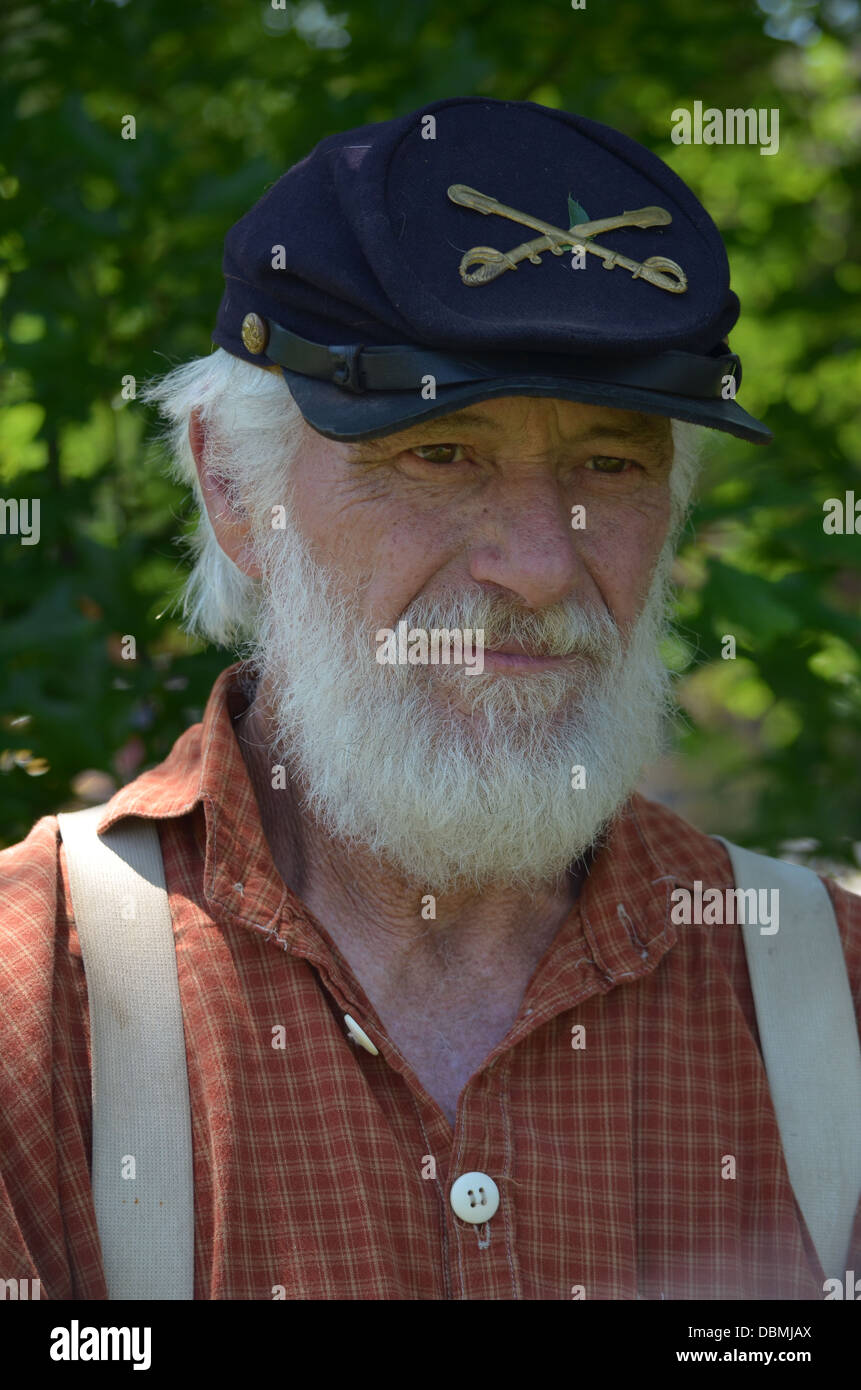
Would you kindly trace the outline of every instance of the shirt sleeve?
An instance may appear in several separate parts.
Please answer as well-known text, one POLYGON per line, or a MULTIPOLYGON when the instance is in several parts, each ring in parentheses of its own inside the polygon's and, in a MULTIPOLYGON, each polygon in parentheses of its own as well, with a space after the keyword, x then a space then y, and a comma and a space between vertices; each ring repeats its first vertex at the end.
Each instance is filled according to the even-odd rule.
POLYGON ((92 1110, 89 1025, 86 984, 78 938, 68 908, 64 858, 56 816, 39 820, 24 841, 0 853, 0 1188, 0 1274, 7 1279, 40 1280, 42 1299, 103 1299, 107 1297, 90 1180, 92 1110))

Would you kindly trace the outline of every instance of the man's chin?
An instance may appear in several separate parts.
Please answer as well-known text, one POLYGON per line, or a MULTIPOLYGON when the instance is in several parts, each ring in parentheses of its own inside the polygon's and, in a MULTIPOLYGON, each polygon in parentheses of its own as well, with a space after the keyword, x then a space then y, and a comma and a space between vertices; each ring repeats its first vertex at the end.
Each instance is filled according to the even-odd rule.
POLYGON ((432 707, 471 721, 476 726, 495 724, 499 720, 516 724, 520 718, 534 724, 543 720, 554 723, 577 714, 591 698, 596 698, 596 666, 593 658, 577 656, 539 670, 523 671, 486 666, 484 670, 470 674, 448 668, 423 668, 419 676, 420 687, 432 707))

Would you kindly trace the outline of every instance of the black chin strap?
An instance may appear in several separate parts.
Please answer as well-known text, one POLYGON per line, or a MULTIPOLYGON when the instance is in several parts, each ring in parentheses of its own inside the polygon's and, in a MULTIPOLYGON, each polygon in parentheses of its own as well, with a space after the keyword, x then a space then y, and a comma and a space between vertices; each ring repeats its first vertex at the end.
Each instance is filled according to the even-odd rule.
POLYGON ((274 364, 304 375, 330 382, 356 395, 367 392, 420 391, 426 377, 432 377, 437 387, 474 381, 525 378, 550 378, 605 382, 696 398, 721 398, 726 376, 734 378, 736 392, 741 381, 741 361, 735 353, 709 356, 671 350, 650 357, 605 359, 545 353, 497 353, 460 356, 411 345, 367 346, 360 344, 337 346, 314 343, 268 319, 262 319, 266 342, 259 352, 274 364))

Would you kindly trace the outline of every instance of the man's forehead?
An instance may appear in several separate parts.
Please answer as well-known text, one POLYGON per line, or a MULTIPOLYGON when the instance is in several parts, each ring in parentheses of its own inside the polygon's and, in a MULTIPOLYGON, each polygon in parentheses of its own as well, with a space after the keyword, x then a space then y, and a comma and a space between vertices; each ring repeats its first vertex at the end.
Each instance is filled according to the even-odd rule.
POLYGON ((580 404, 555 398, 505 397, 437 416, 430 420, 421 421, 405 430, 370 438, 350 447, 350 453, 395 451, 403 443, 415 443, 418 438, 449 439, 453 442, 463 432, 492 441, 513 433, 534 432, 538 434, 550 433, 571 442, 605 438, 633 439, 660 442, 670 438, 671 424, 669 419, 640 412, 580 404))

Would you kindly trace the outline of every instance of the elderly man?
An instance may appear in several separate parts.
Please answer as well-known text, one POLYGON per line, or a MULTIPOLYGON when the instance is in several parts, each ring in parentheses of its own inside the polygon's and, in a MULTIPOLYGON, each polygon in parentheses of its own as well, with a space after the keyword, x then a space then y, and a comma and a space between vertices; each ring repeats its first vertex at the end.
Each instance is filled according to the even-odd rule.
MULTIPOLYGON (((95 1110, 132 1095, 107 1147, 93 1125, 92 1088, 101 1006, 121 1033, 150 1008, 142 953, 97 989, 95 909, 73 820, 46 819, 3 857, 6 1077, 0 1265, 56 1299, 119 1296, 106 1253, 144 1239, 144 1223, 162 1221, 162 1252, 187 1241, 186 1285, 145 1284, 149 1296, 206 1299, 531 1299, 822 1298, 828 1274, 787 1169, 748 961, 736 918, 675 911, 704 888, 730 899, 735 879, 726 847, 635 792, 642 769, 658 753, 671 700, 658 648, 667 620, 670 565, 695 480, 702 427, 766 444, 770 434, 735 401, 741 366, 725 340, 739 313, 718 231, 689 189, 653 154, 604 125, 532 104, 465 98, 327 138, 279 180, 227 236, 224 293, 211 356, 177 368, 148 391, 169 422, 175 468, 203 505, 186 605, 189 627, 244 657, 218 679, 201 722, 96 815, 105 843, 127 827, 156 827, 169 909, 170 957, 182 1058, 154 1099, 117 1071, 95 1110), (146 1126, 164 1138, 189 1123, 188 1170, 156 1189, 132 1135, 146 1103, 146 1126), (114 1185, 114 1199, 94 1198, 95 1168, 114 1185)), ((861 981, 859 901, 797 869, 820 895, 857 995, 861 981)), ((143 873, 130 904, 102 882, 108 936, 130 917, 157 918, 160 864, 143 873)), ((845 1262, 861 1271, 861 1244, 843 1198, 845 1262)))

